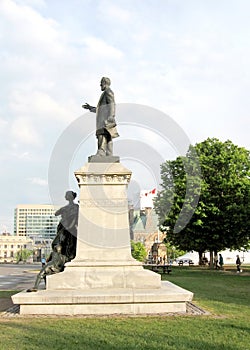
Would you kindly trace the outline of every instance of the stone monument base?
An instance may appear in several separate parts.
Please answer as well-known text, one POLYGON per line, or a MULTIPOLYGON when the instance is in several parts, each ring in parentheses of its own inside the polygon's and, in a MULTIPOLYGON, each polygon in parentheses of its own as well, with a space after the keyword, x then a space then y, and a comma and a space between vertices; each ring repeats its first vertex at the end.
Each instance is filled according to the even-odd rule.
POLYGON ((68 263, 68 265, 64 271, 47 277, 47 281, 46 288, 48 291, 52 290, 73 289, 77 290, 94 289, 99 289, 104 290, 121 288, 146 289, 154 289, 161 288, 161 275, 145 269, 141 266, 134 265, 108 266, 103 266, 99 263, 95 266, 83 266, 83 264, 79 265, 79 266, 68 263))
POLYGON ((193 294, 169 282, 161 282, 161 276, 154 272, 144 269, 141 263, 132 258, 130 243, 127 187, 132 173, 120 163, 109 157, 103 157, 91 156, 89 162, 75 172, 80 190, 80 197, 76 258, 67 263, 64 271, 47 277, 46 290, 40 290, 32 293, 22 292, 12 296, 13 304, 20 304, 20 314, 81 315, 109 315, 122 314, 133 315, 186 312, 186 302, 192 300, 193 294), (106 159, 107 163, 101 161, 106 159))
POLYGON ((161 288, 155 289, 122 288, 112 289, 104 289, 66 290, 41 290, 33 293, 21 292, 11 297, 15 305, 20 303, 20 314, 25 315, 90 315, 139 315, 173 313, 186 313, 186 302, 191 301, 194 294, 167 281, 162 281, 161 288))

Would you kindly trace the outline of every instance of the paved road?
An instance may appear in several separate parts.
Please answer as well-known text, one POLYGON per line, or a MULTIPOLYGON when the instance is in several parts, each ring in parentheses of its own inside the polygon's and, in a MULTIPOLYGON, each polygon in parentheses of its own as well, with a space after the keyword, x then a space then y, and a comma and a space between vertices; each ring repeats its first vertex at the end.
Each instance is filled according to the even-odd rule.
MULTIPOLYGON (((33 265, 29 264, 0 264, 0 290, 23 290, 29 288, 31 288, 34 284, 37 274, 41 268, 41 264, 33 265)), ((43 288, 42 283, 39 288, 43 288)))

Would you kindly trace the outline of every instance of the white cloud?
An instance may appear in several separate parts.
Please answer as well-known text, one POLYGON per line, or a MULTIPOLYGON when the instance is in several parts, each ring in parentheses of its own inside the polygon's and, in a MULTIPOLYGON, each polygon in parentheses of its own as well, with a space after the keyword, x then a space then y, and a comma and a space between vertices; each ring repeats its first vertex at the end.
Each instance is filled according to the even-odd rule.
POLYGON ((32 122, 27 118, 23 117, 19 117, 14 120, 12 124, 11 131, 11 136, 17 141, 15 142, 20 142, 24 144, 35 145, 41 145, 41 139, 39 135, 32 122))
POLYGON ((42 8, 46 7, 46 4, 44 0, 16 0, 17 4, 28 5, 33 7, 37 7, 42 8))
POLYGON ((24 152, 18 155, 18 158, 22 160, 30 160, 31 158, 29 152, 25 151, 27 152, 24 152))
POLYGON ((65 101, 61 101, 62 105, 49 94, 49 92, 37 91, 31 90, 29 86, 28 90, 24 85, 23 89, 19 88, 19 90, 13 90, 11 96, 10 108, 15 114, 20 115, 27 115, 31 118, 36 119, 36 126, 39 121, 43 123, 54 120, 70 120, 72 112, 65 107, 65 101))
POLYGON ((121 50, 114 47, 103 40, 99 38, 93 36, 89 36, 83 39, 83 41, 86 46, 86 52, 92 59, 100 61, 103 58, 107 59, 108 58, 113 60, 116 59, 120 59, 123 55, 122 51, 121 50))
POLYGON ((6 128, 8 124, 8 123, 5 119, 1 118, 0 119, 0 134, 4 134, 6 130, 6 128))
POLYGON ((38 185, 44 187, 48 185, 48 184, 47 180, 37 177, 32 177, 27 179, 33 184, 38 185))
POLYGON ((161 134, 157 126, 155 129, 151 129, 147 126, 140 125, 135 122, 133 125, 129 124, 119 125, 119 132, 122 134, 118 141, 127 140, 133 140, 144 143, 146 146, 150 142, 151 147, 154 151, 159 153, 163 159, 172 159, 179 155, 178 150, 175 149, 172 143, 165 135, 161 134))
POLYGON ((106 18, 109 20, 111 17, 113 21, 120 23, 120 22, 124 22, 125 24, 130 21, 133 17, 132 12, 131 10, 128 10, 119 6, 118 5, 106 0, 102 1, 101 1, 99 6, 98 9, 102 18, 106 18))
POLYGON ((139 31, 134 31, 136 32, 132 33, 132 38, 135 42, 137 51, 138 53, 139 49, 144 49, 138 45, 142 45, 147 42, 152 38, 152 30, 149 29, 151 28, 145 27, 141 27, 139 31))
POLYGON ((0 3, 0 7, 2 22, 1 28, 2 30, 2 40, 5 44, 7 48, 15 47, 15 51, 25 54, 27 51, 34 54, 34 50, 39 51, 46 49, 47 52, 57 52, 58 54, 62 53, 62 47, 60 43, 60 39, 58 24, 57 22, 50 18, 46 18, 42 16, 36 11, 29 6, 17 4, 17 3, 11 0, 2 0, 0 3))

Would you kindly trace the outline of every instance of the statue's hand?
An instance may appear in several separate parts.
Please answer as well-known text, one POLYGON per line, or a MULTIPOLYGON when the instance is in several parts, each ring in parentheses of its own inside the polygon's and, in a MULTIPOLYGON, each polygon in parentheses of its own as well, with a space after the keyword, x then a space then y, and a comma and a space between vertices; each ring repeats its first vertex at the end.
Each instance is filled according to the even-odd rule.
POLYGON ((96 110, 96 107, 94 107, 88 104, 88 103, 84 103, 86 104, 82 105, 82 108, 87 109, 91 112, 94 112, 95 114, 96 110))
POLYGON ((87 103, 86 102, 83 106, 82 104, 82 108, 87 109, 91 110, 89 109, 93 108, 87 103))

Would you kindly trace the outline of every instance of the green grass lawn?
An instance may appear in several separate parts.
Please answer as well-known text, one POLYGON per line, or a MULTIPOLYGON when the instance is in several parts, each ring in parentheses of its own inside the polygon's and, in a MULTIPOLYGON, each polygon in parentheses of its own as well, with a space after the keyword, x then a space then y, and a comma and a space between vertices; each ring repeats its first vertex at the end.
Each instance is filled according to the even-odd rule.
MULTIPOLYGON (((201 316, 132 317, 115 317, 77 318, 36 317, 0 318, 0 350, 41 350, 45 349, 66 350, 113 350, 142 349, 159 350, 163 349, 180 350, 250 350, 250 268, 244 267, 243 274, 236 274, 235 270, 213 271, 204 268, 190 267, 172 267, 172 275, 165 275, 161 277, 195 293, 194 301, 197 305, 209 311, 211 315, 201 316)), ((6 297, 14 292, 5 293, 6 297)))

